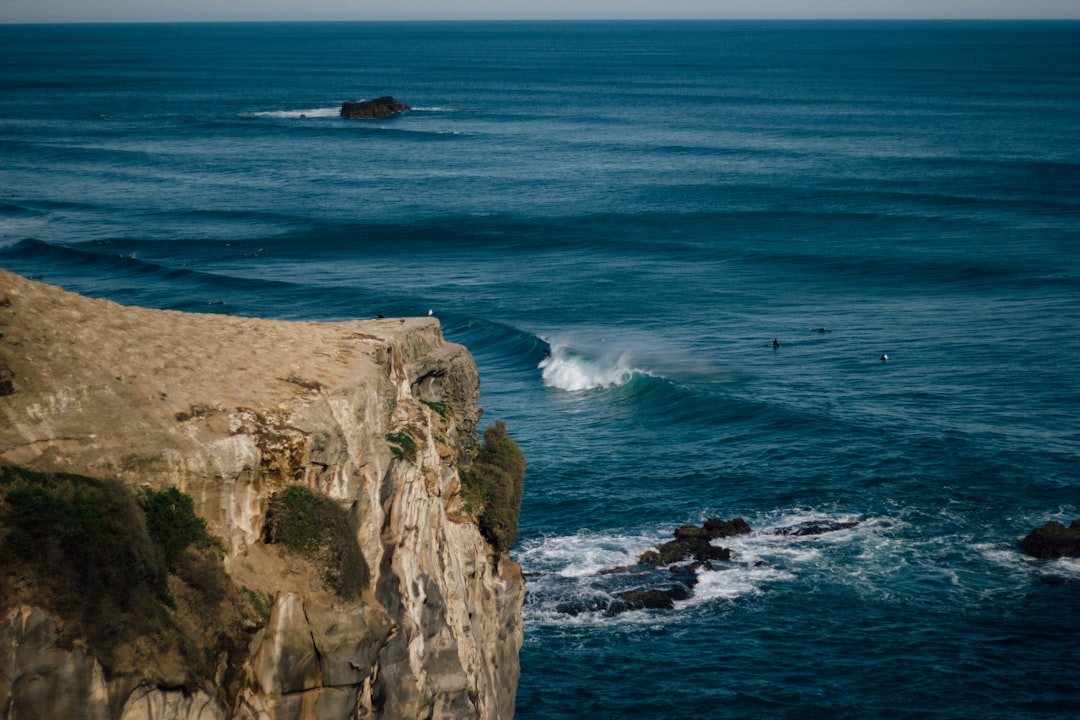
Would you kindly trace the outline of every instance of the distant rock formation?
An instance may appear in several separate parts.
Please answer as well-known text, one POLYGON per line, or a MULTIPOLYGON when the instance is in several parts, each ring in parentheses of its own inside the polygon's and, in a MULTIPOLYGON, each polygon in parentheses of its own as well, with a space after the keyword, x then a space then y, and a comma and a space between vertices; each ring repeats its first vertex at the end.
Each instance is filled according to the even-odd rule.
POLYGON ((1025 553, 1036 558, 1049 559, 1065 557, 1080 557, 1080 520, 1074 520, 1068 528, 1058 521, 1047 522, 1041 527, 1034 530, 1023 539, 1022 546, 1025 553))
MULTIPOLYGON (((98 658, 80 636, 80 628, 28 588, 0 581, 0 607, 0 714, 5 717, 168 718, 179 720, 320 720, 436 717, 465 720, 506 720, 513 716, 518 675, 524 581, 519 567, 487 542, 463 497, 459 469, 477 449, 479 373, 467 349, 444 341, 438 319, 425 317, 331 323, 289 322, 152 310, 89 299, 0 270, 0 464, 42 473, 73 473, 120 483, 133 491, 176 489, 193 499, 193 509, 220 541, 219 560, 235 592, 212 588, 197 597, 226 597, 201 617, 201 628, 216 629, 231 597, 259 599, 263 609, 238 631, 246 640, 221 651, 210 644, 189 646, 187 658, 161 655, 154 637, 123 639, 112 659, 98 658), (268 512, 276 495, 295 487, 339 505, 371 577, 357 600, 326 591, 318 566, 267 541, 268 512), (182 660, 205 669, 201 676, 186 672, 182 660)), ((180 607, 188 586, 168 585, 180 607)), ((5 486, 0 485, 0 518, 5 510, 5 486)), ((174 619, 177 611, 161 604, 161 612, 174 619)))
POLYGON ((368 101, 348 101, 344 102, 340 111, 340 117, 358 119, 375 119, 386 118, 401 112, 412 109, 407 105, 399 102, 389 95, 368 101))

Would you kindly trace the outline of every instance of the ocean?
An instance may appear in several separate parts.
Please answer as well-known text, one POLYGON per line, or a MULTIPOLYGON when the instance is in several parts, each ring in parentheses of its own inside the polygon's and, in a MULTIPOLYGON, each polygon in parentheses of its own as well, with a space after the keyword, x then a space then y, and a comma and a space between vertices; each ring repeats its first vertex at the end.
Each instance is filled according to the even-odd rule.
POLYGON ((1021 554, 1020 539, 1043 522, 1080 516, 1080 22, 641 22, 0 26, 0 267, 81 293, 149 307, 285 319, 328 320, 435 313, 448 339, 468 346, 480 367, 484 422, 503 420, 529 460, 516 558, 528 577, 517 715, 521 720, 731 718, 1080 718, 1080 560, 1037 561, 1021 554), (637 557, 687 525, 739 517, 752 532, 718 541, 732 558, 695 568, 693 594, 668 608, 607 612, 613 596, 670 585, 666 572, 638 572, 637 557), (337 118, 342 101, 391 95, 414 109, 391 119, 364 121, 337 118))

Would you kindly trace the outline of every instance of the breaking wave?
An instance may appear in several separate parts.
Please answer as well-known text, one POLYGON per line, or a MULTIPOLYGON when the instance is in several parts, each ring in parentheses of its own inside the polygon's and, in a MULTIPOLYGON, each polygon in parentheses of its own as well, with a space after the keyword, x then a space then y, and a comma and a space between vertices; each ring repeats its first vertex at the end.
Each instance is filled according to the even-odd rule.
POLYGON ((639 374, 649 374, 634 368, 628 353, 621 353, 614 358, 592 357, 582 354, 566 346, 552 344, 550 352, 540 363, 538 367, 542 370, 543 381, 546 386, 572 392, 623 385, 639 374))

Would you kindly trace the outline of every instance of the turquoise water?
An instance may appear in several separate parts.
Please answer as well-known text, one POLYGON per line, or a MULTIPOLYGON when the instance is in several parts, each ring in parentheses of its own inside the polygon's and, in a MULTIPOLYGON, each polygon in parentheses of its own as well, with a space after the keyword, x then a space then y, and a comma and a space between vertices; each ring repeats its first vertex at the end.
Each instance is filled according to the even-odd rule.
POLYGON ((480 365, 486 422, 503 418, 530 460, 516 558, 529 577, 518 718, 1037 718, 1080 713, 1080 563, 1026 559, 1018 540, 1042 522, 1080 516, 1080 23, 406 23, 0 27, 0 266, 84 293, 145 306, 268 317, 328 320, 436 312, 448 339, 468 345, 480 365), (723 542, 733 560, 697 571, 693 596, 669 610, 567 614, 559 609, 665 580, 605 574, 669 537, 677 526, 739 516, 755 531, 723 542), (415 108, 391 120, 360 122, 336 118, 341 101, 387 94, 415 108), (806 522, 858 524, 820 536, 775 533, 806 522))

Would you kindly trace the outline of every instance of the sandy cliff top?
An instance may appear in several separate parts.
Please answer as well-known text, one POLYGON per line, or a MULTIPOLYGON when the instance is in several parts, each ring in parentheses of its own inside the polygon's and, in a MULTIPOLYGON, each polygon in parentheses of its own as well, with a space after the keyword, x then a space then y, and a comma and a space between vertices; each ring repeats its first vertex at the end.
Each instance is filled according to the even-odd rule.
POLYGON ((330 323, 280 321, 146 309, 81 296, 0 270, 0 460, 64 470, 60 447, 70 456, 73 444, 102 443, 110 436, 124 439, 133 453, 139 453, 140 436, 152 437, 145 423, 181 418, 216 408, 291 409, 308 395, 345 386, 364 385, 387 373, 394 350, 422 345, 436 351, 442 339, 438 321, 432 318, 398 318, 330 323))

